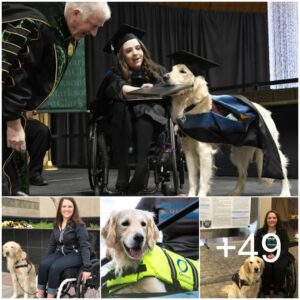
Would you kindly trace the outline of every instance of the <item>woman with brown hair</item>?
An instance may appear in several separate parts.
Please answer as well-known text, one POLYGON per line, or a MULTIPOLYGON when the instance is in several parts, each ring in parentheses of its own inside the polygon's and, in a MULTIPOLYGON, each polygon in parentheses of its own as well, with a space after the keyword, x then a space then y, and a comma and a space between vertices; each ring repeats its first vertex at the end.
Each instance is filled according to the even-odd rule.
POLYGON ((57 211, 56 218, 54 222, 54 228, 51 235, 49 245, 47 256, 44 258, 39 266, 38 281, 38 298, 45 298, 45 292, 47 289, 47 298, 54 298, 58 287, 59 287, 61 274, 65 269, 75 267, 82 267, 84 271, 82 277, 84 283, 90 276, 91 263, 90 258, 90 246, 88 232, 84 223, 80 217, 77 205, 74 199, 70 197, 64 197, 60 199, 57 211))
POLYGON ((279 289, 283 286, 285 277, 288 260, 287 256, 289 245, 289 240, 287 232, 283 227, 279 214, 275 210, 271 210, 266 213, 264 221, 264 226, 257 231, 255 238, 255 251, 258 251, 258 255, 262 258, 264 254, 267 259, 274 260, 274 262, 267 262, 265 258, 265 269, 262 278, 262 289, 264 294, 266 298, 270 297, 271 284, 273 284, 273 297, 278 299, 279 295, 279 289), (266 238, 265 244, 269 249, 273 249, 278 246, 276 236, 280 241, 280 254, 277 260, 274 259, 276 254, 277 250, 274 252, 269 252, 264 249, 262 243, 263 239, 266 234, 272 234, 275 236, 270 236, 266 238))
POLYGON ((108 72, 110 79, 105 91, 105 98, 108 103, 112 103, 110 111, 111 125, 112 147, 117 158, 118 170, 118 175, 116 185, 117 190, 124 193, 135 194, 141 191, 145 188, 145 181, 148 171, 147 162, 150 146, 156 135, 162 131, 167 122, 164 106, 158 102, 129 102, 134 98, 127 93, 142 87, 147 88, 163 81, 162 76, 166 71, 163 67, 156 64, 152 60, 149 52, 141 40, 145 32, 137 28, 123 24, 104 48, 104 51, 115 54, 117 61, 117 68, 111 68, 108 72), (130 175, 129 160, 129 149, 133 140, 135 136, 136 146, 136 166, 134 175, 129 184, 130 175))

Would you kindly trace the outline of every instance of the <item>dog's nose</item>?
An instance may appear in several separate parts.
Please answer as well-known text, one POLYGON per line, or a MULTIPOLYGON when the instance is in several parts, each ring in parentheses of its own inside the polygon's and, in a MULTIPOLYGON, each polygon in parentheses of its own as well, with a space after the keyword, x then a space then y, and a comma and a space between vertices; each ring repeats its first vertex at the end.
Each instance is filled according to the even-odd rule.
POLYGON ((7 250, 6 255, 7 256, 9 256, 9 252, 7 250))
POLYGON ((164 81, 168 81, 170 78, 169 74, 167 73, 163 75, 163 79, 164 81))
POLYGON ((257 267, 255 267, 254 270, 256 273, 259 272, 259 268, 257 267))
POLYGON ((135 234, 134 238, 133 238, 136 243, 141 244, 144 240, 144 236, 140 234, 135 234))

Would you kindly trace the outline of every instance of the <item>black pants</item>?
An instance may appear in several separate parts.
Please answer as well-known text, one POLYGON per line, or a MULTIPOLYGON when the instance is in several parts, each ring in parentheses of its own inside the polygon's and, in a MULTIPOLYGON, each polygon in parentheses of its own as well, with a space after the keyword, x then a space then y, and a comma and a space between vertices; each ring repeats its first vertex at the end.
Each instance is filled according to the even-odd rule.
MULTIPOLYGON (((29 169, 29 175, 32 179, 36 176, 41 174, 43 166, 43 160, 46 153, 49 148, 50 148, 51 136, 49 128, 38 120, 27 120, 25 128, 26 144, 28 152, 30 158, 29 169)), ((2 195, 13 195, 20 189, 20 185, 18 171, 15 163, 14 162, 13 157, 15 154, 11 149, 7 147, 6 126, 5 122, 3 122, 2 127, 2 156, 3 160, 2 173, 2 195)), ((24 163, 26 164, 26 160, 24 163)))
POLYGON ((51 294, 56 294, 56 291, 59 286, 61 274, 65 269, 75 267, 80 267, 82 264, 82 259, 80 255, 70 254, 64 256, 60 252, 56 252, 46 256, 42 261, 39 266, 38 281, 38 289, 45 290, 48 282, 48 287, 47 291, 51 294))
POLYGON ((37 120, 27 120, 27 123, 25 129, 26 140, 27 148, 29 155, 30 159, 29 166, 29 171, 30 179, 42 174, 44 156, 49 149, 50 148, 51 136, 49 128, 44 124, 37 120))
POLYGON ((129 149, 133 141, 135 140, 136 150, 136 170, 144 169, 146 166, 148 155, 150 148, 152 142, 157 135, 163 130, 163 126, 156 122, 152 120, 149 116, 145 115, 138 118, 133 118, 129 109, 126 108, 121 128, 116 128, 112 135, 112 144, 113 150, 117 158, 117 160, 119 171, 121 171, 128 168, 129 162, 129 149))
POLYGON ((287 257, 284 257, 279 259, 274 263, 269 263, 265 262, 265 267, 264 272, 262 278, 262 288, 263 292, 266 296, 270 294, 270 288, 272 284, 273 286, 273 290, 274 294, 278 294, 281 287, 283 286, 286 274, 287 264, 288 262, 287 257))

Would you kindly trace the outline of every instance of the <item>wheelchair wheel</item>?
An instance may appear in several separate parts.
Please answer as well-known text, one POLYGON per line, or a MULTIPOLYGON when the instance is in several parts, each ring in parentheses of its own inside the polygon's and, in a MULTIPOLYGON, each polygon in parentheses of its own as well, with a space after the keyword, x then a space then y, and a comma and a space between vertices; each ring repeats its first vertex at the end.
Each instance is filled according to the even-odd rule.
POLYGON ((90 186, 92 190, 94 190, 93 171, 93 167, 92 169, 93 163, 93 159, 94 161, 93 154, 93 150, 95 131, 96 123, 92 123, 89 128, 89 132, 88 149, 88 177, 90 186))
POLYGON ((82 270, 78 273, 76 285, 75 289, 76 293, 76 298, 99 298, 100 296, 100 261, 96 259, 97 260, 92 260, 92 265, 91 276, 84 285, 82 281, 82 275, 83 271, 82 270))
POLYGON ((293 298, 294 295, 296 291, 297 279, 295 262, 295 258, 290 254, 288 256, 288 265, 286 275, 285 295, 286 298, 293 298))
POLYGON ((177 168, 176 145, 173 122, 169 118, 169 125, 170 139, 172 150, 172 165, 173 183, 174 189, 173 191, 175 195, 177 195, 179 190, 178 181, 178 172, 177 168))
POLYGON ((101 195, 105 186, 107 185, 108 177, 108 155, 106 150, 106 146, 104 134, 100 127, 98 122, 95 122, 91 127, 90 131, 89 154, 89 164, 88 168, 89 172, 89 180, 91 188, 94 190, 95 195, 101 195))

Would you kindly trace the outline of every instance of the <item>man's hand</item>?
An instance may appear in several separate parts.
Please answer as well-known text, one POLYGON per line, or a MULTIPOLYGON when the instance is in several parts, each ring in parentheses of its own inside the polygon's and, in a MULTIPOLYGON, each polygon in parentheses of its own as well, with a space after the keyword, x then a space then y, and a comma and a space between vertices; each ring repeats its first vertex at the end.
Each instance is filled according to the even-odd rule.
POLYGON ((25 152, 26 150, 25 132, 21 124, 21 119, 11 121, 7 121, 7 147, 10 148, 19 152, 25 152))
POLYGON ((89 277, 90 277, 91 273, 92 272, 83 272, 82 275, 82 280, 84 284, 85 284, 89 277))

